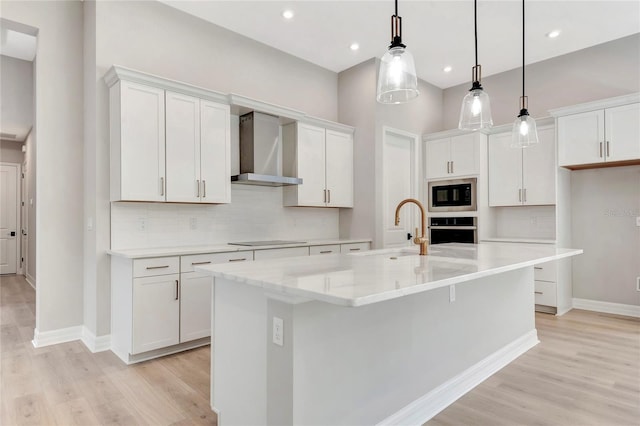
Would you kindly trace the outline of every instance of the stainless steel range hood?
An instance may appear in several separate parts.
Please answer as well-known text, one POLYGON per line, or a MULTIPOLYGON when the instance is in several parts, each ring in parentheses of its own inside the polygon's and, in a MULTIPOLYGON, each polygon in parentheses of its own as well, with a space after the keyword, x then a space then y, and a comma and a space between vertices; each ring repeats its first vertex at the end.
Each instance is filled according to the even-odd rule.
POLYGON ((232 183, 268 186, 281 186, 302 184, 302 178, 288 177, 282 176, 282 145, 280 135, 279 117, 257 112, 251 112, 240 117, 239 133, 240 174, 231 177, 232 183))

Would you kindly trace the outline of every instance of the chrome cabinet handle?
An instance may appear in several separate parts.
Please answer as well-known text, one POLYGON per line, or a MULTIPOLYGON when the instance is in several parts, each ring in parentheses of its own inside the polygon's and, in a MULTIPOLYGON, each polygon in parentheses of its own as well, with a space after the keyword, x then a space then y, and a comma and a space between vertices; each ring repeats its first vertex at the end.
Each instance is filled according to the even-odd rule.
POLYGON ((601 141, 599 144, 599 157, 602 157, 603 155, 603 144, 601 141))
POLYGON ((164 177, 160 177, 160 195, 162 196, 166 195, 164 193, 164 177))
POLYGON ((534 269, 538 270, 542 270, 544 268, 540 267, 535 267, 534 265, 534 269))
POLYGON ((332 250, 327 250, 323 251, 320 251, 320 254, 329 254, 333 252, 332 250))
POLYGON ((179 280, 175 280, 176 288, 176 293, 175 300, 179 300, 179 280))
POLYGON ((145 268, 148 270, 160 269, 169 268, 169 265, 164 265, 160 266, 151 266, 145 268))
POLYGON ((519 202, 522 202, 522 189, 519 189, 519 202))
POLYGON ((359 251, 362 249, 358 248, 351 248, 348 250, 353 251, 359 251))
POLYGON ((606 141, 606 156, 609 157, 610 157, 610 142, 608 141, 606 141))
POLYGON ((237 258, 235 259, 229 259, 229 262, 233 262, 244 261, 247 259, 245 258, 237 258))
POLYGON ((197 196, 197 198, 200 198, 200 180, 196 180, 197 196))
POLYGON ((203 190, 203 198, 206 198, 206 181, 204 180, 202 180, 203 190))
POLYGON ((323 191, 323 203, 326 203, 327 201, 327 191, 325 188, 323 191))
POLYGON ((544 292, 536 291, 533 293, 542 295, 543 293, 544 292))
POLYGON ((327 203, 331 203, 331 196, 330 198, 331 193, 330 190, 327 190, 328 197, 327 199, 327 203))
POLYGON ((525 187, 523 190, 523 201, 526 202, 527 200, 527 191, 526 193, 527 189, 525 187))
POLYGON ((450 167, 451 162, 449 161, 447 161, 447 173, 451 173, 451 165, 450 167))
POLYGON ((451 161, 451 172, 453 175, 454 171, 454 161, 451 161))
POLYGON ((211 264, 213 262, 209 261, 204 261, 200 262, 192 262, 191 264, 192 266, 199 265, 211 264))

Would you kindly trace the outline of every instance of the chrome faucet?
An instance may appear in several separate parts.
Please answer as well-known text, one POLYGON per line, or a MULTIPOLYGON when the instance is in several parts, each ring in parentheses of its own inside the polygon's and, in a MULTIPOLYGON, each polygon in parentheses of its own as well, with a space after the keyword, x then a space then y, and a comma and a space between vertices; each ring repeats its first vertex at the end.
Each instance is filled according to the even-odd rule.
POLYGON ((420 210, 421 218, 421 228, 422 232, 420 238, 418 235, 418 230, 416 227, 416 235, 413 240, 414 244, 419 245, 420 247, 420 255, 427 255, 427 248, 428 240, 425 236, 426 228, 426 216, 424 208, 422 204, 416 199, 409 198, 400 202, 396 209, 395 216, 395 225, 398 226, 400 222, 399 212, 402 206, 407 203, 413 203, 418 206, 420 210))

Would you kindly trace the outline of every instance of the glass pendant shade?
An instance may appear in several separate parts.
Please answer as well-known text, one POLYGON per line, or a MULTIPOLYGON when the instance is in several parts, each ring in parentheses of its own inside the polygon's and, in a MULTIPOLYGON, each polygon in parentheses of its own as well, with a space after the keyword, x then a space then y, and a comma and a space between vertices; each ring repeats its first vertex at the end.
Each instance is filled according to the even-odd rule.
POLYGON ((460 115, 459 125, 459 129, 474 131, 485 128, 491 127, 493 123, 491 114, 490 101, 488 94, 481 88, 472 88, 463 99, 460 115))
POLYGON ((390 48, 381 59, 377 88, 377 98, 378 102, 392 104, 397 104, 407 102, 415 98, 419 95, 415 66, 412 54, 404 46, 396 46, 390 48))
POLYGON ((511 148, 525 148, 538 143, 538 138, 536 121, 526 112, 519 115, 514 122, 512 130, 512 137, 511 148))

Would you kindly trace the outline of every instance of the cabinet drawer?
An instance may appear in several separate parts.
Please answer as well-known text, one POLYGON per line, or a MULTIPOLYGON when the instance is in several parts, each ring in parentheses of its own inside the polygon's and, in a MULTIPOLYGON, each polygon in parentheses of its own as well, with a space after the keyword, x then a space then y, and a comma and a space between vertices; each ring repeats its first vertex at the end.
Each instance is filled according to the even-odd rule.
POLYGON ((557 306, 556 299, 556 282, 535 281, 535 304, 549 306, 557 306))
POLYGON ((337 254, 341 252, 341 248, 340 245, 324 245, 320 246, 311 246, 309 249, 309 254, 311 255, 326 254, 337 254))
POLYGON ((370 245, 369 241, 364 243, 356 243, 342 244, 341 247, 341 253, 353 253, 361 251, 366 251, 370 250, 370 245))
POLYGON ((231 252, 215 253, 181 256, 180 260, 182 273, 194 271, 194 267, 199 265, 216 264, 238 261, 248 261, 253 260, 253 251, 242 251, 240 252, 231 252))
POLYGON ((154 276, 171 274, 175 274, 179 273, 179 259, 176 255, 172 257, 166 257, 142 259, 135 259, 133 262, 133 275, 135 278, 142 277, 154 276))
POLYGON ((309 247, 291 247, 289 248, 268 249, 262 250, 256 250, 254 253, 254 260, 273 259, 290 257, 301 256, 309 256, 309 247))
POLYGON ((538 264, 534 266, 534 279, 537 281, 542 281, 555 282, 557 281, 556 274, 556 261, 546 262, 547 263, 538 264))

